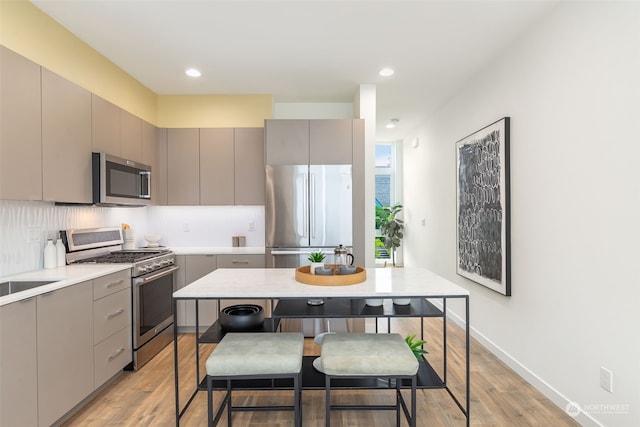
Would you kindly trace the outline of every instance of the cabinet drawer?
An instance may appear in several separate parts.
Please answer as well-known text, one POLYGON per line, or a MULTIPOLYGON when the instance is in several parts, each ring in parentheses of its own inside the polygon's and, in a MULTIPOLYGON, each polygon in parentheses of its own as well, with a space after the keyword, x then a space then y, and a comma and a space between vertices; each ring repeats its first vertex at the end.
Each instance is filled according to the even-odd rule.
POLYGON ((130 327, 125 327, 98 344, 94 346, 94 375, 95 387, 98 388, 119 371, 121 370, 132 361, 132 353, 130 333, 130 327))
POLYGON ((93 299, 97 300, 106 296, 125 289, 130 289, 131 284, 130 275, 130 270, 124 270, 122 271, 97 278, 93 280, 93 299))
POLYGON ((265 256, 263 255, 251 254, 253 255, 217 255, 217 268, 262 268, 266 267, 265 256))
POLYGON ((131 325, 131 292, 127 289, 113 294, 94 302, 94 344, 97 344, 124 327, 131 325))

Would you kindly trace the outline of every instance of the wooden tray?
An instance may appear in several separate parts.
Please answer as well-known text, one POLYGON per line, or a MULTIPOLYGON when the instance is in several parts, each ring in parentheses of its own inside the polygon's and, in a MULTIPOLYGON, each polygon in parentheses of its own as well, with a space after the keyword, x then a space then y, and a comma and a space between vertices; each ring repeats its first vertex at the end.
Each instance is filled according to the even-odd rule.
POLYGON ((342 275, 335 273, 335 264, 325 264, 325 267, 334 267, 334 275, 318 275, 310 273, 310 266, 308 265, 296 268, 295 279, 299 282, 312 285, 327 286, 334 286, 351 285, 363 282, 366 280, 366 271, 363 267, 357 266, 354 274, 342 275))

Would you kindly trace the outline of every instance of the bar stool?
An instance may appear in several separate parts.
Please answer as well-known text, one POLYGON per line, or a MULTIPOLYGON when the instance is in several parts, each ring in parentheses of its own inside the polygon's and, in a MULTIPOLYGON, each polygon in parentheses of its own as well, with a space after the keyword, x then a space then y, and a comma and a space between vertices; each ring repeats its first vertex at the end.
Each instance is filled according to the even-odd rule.
POLYGON ((325 389, 326 399, 325 406, 326 426, 330 427, 330 417, 331 409, 372 410, 396 410, 396 425, 400 426, 400 411, 402 410, 410 426, 415 427, 416 423, 416 397, 417 375, 419 363, 403 338, 398 334, 352 333, 339 333, 324 335, 321 350, 321 365, 325 375, 325 389), (337 378, 372 378, 370 377, 390 380, 395 379, 396 386, 395 405, 332 405, 330 396, 331 388, 331 380, 337 378), (401 392, 402 379, 411 379, 411 408, 410 413, 401 392))
POLYGON ((302 333, 230 333, 226 334, 210 355, 206 362, 207 380, 208 426, 216 426, 226 405, 227 407, 228 427, 232 426, 232 411, 294 411, 295 423, 297 427, 301 427, 301 376, 304 339, 302 333), (232 406, 232 400, 233 380, 259 380, 261 379, 292 379, 294 387, 294 404, 289 406, 232 406), (226 393, 214 417, 213 410, 213 384, 215 380, 226 380, 226 393))

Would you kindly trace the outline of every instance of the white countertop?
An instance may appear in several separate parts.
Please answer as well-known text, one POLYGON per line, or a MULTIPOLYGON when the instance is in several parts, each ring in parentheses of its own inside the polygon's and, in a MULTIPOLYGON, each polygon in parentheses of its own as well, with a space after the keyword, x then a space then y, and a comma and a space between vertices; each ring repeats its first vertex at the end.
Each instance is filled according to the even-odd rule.
POLYGON ((219 255, 227 254, 236 255, 261 255, 265 254, 265 247, 187 247, 178 247, 170 246, 169 248, 177 255, 219 255))
POLYGON ((120 271, 130 269, 132 264, 78 264, 55 268, 37 270, 0 278, 0 283, 8 281, 54 281, 54 283, 0 297, 0 306, 14 302, 26 299, 85 281, 120 271))
POLYGON ((366 270, 367 280, 356 285, 336 286, 320 286, 304 284, 295 280, 295 269, 275 268, 253 268, 251 269, 218 269, 175 292, 173 297, 187 299, 206 298, 318 298, 339 297, 348 298, 441 297, 445 296, 462 297, 470 295, 467 290, 423 268, 375 268, 366 270))

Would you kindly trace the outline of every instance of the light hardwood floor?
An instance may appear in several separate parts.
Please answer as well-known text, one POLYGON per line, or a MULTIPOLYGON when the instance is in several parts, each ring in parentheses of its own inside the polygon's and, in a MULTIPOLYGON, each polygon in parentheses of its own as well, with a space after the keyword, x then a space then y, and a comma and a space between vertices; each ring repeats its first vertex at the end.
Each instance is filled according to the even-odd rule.
MULTIPOLYGON (((173 345, 169 346, 138 372, 126 372, 118 377, 88 404, 63 425, 67 426, 175 426, 173 358, 173 345)), ((473 339, 471 345, 471 426, 578 426, 575 421, 498 360, 473 339)), ((464 416, 445 390, 418 390, 418 427, 458 427, 466 425, 464 416)), ((464 403, 464 335, 460 329, 449 323, 447 327, 448 345, 452 349, 448 354, 448 385, 464 403)), ((389 411, 335 411, 332 415, 332 425, 336 427, 358 426, 387 427, 395 424, 394 412, 389 411)), ((195 345, 192 333, 179 336, 179 342, 182 406, 190 395, 195 383, 195 345)), ((234 412, 234 426, 278 427, 293 425, 291 412, 234 412)), ((425 336, 427 341, 428 359, 437 372, 442 373, 442 319, 425 319, 425 336)), ((303 427, 324 427, 324 391, 303 391, 303 427)), ((234 392, 234 404, 288 405, 291 401, 291 392, 234 392)), ((331 394, 342 403, 390 403, 394 396, 386 391, 339 391, 331 394)), ((181 419, 181 426, 206 426, 206 392, 199 392, 181 419)), ((406 335, 414 333, 420 334, 420 319, 396 319, 392 319, 391 330, 406 335)), ((319 348, 308 338, 305 343, 305 355, 319 355, 319 348)), ((214 347, 204 344, 200 349, 202 365, 214 347)), ((379 320, 380 331, 386 330, 386 321, 379 320)), ((224 418, 219 425, 226 426, 224 418)), ((217 392, 213 398, 220 399, 217 392)))

